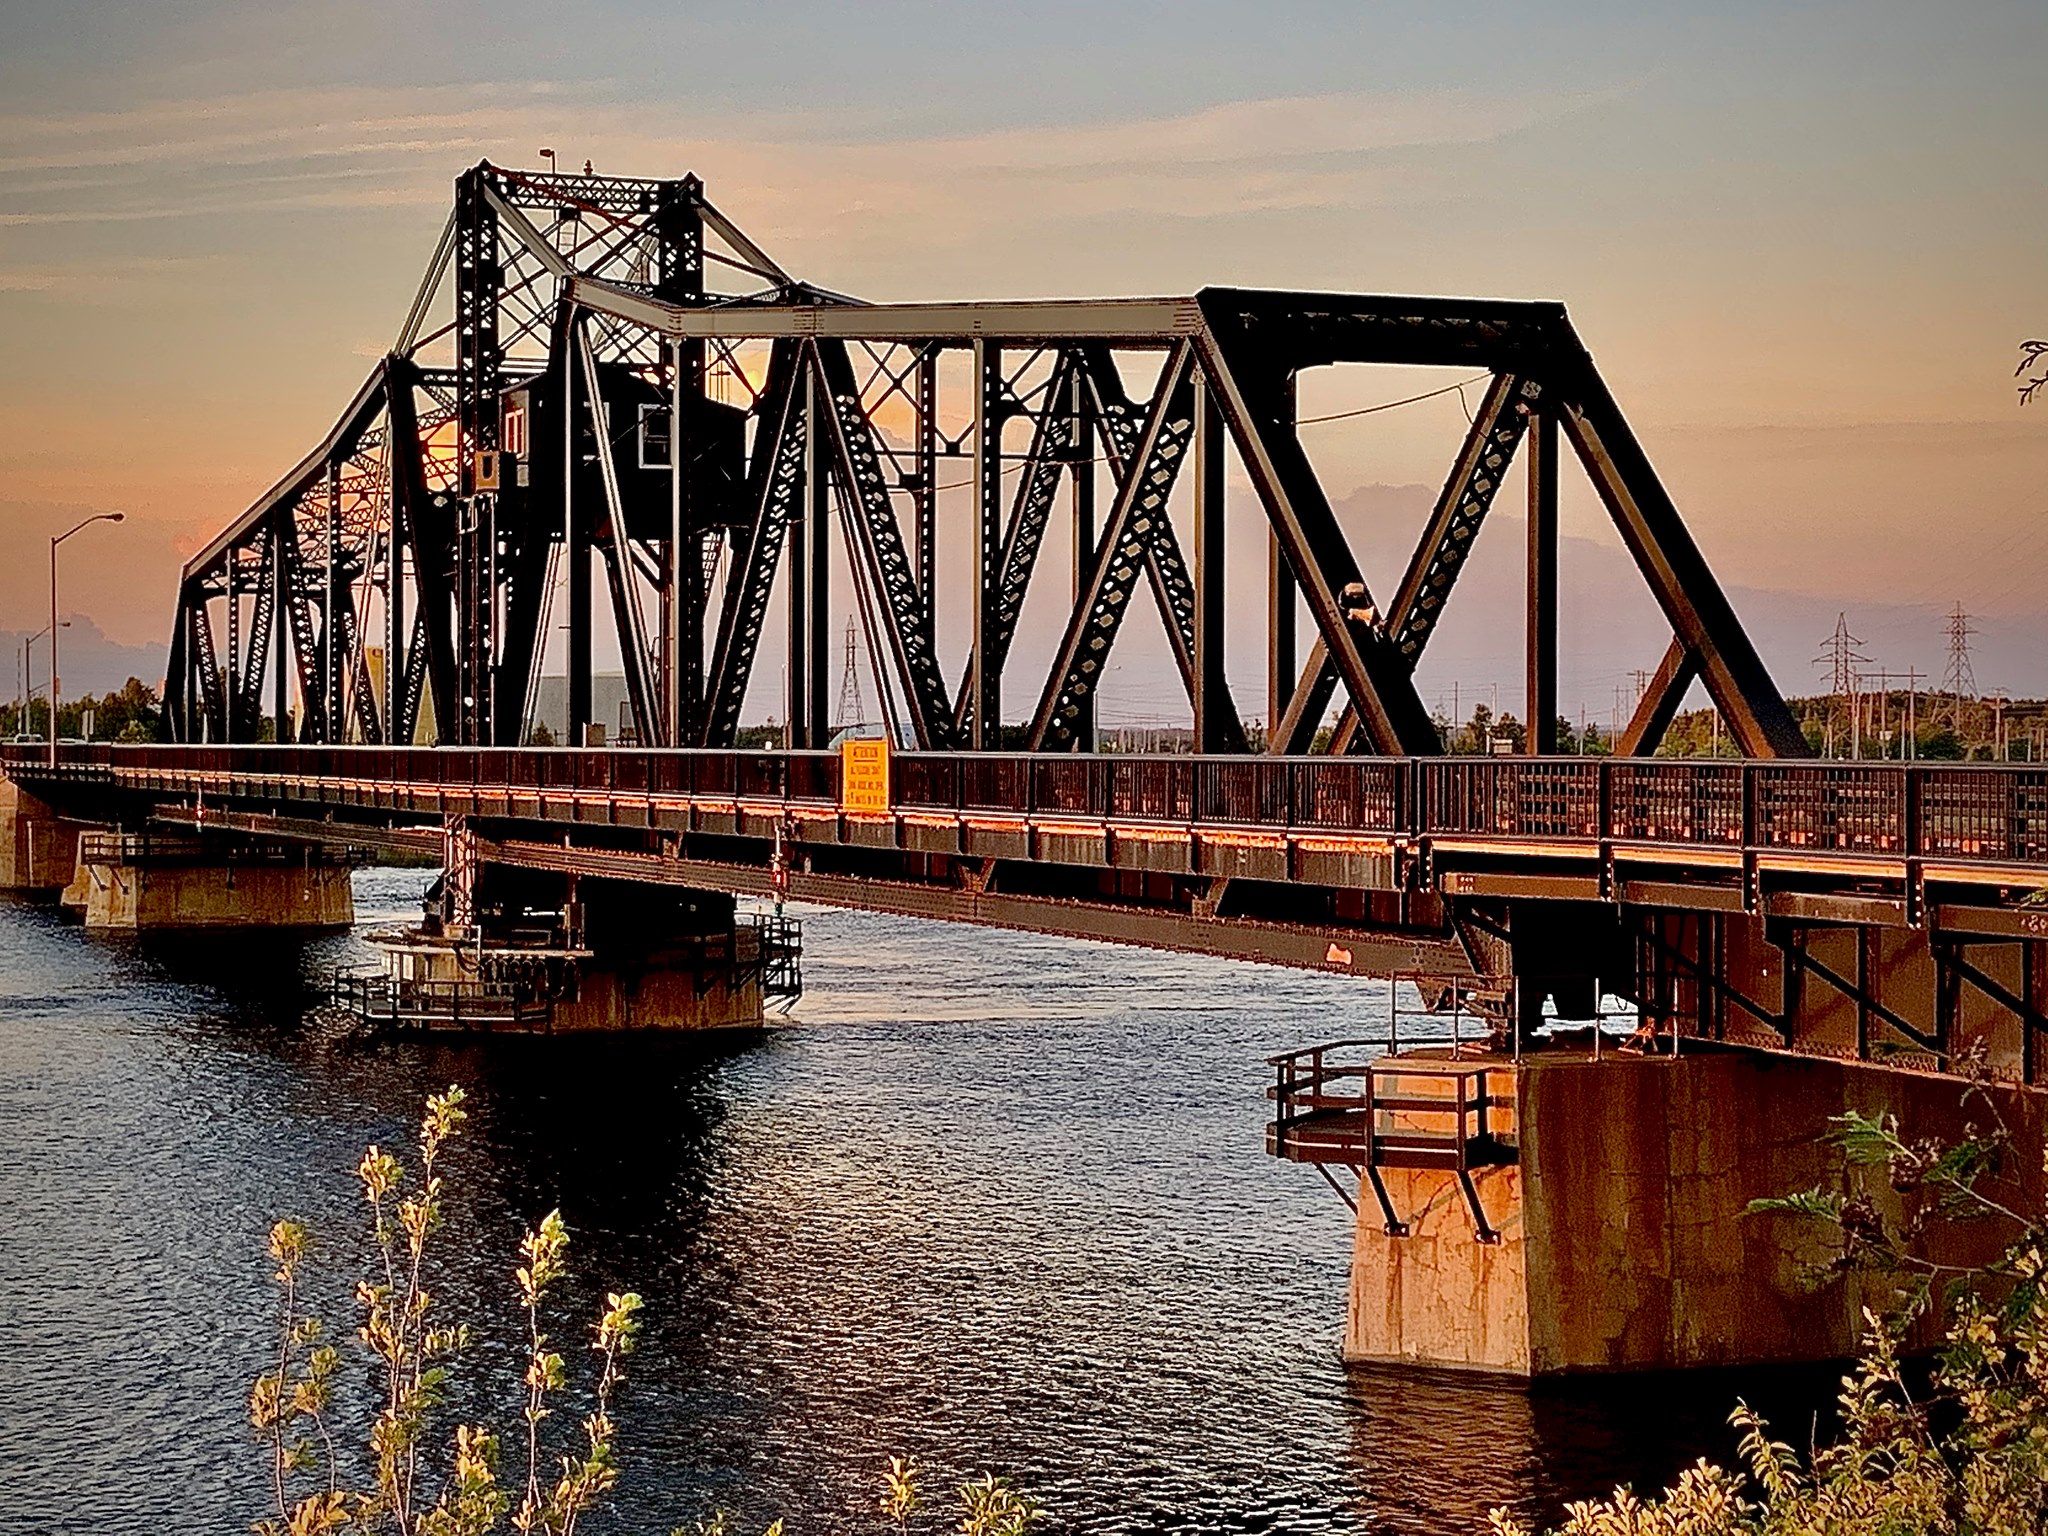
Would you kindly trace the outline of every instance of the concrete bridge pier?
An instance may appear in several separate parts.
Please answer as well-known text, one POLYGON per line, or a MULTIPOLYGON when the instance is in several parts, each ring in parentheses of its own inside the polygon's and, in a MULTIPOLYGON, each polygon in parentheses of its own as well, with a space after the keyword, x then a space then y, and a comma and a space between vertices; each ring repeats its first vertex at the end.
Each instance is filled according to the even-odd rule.
POLYGON ((0 778, 0 890, 48 896, 63 890, 72 880, 81 825, 63 818, 51 805, 21 788, 12 779, 0 778))
POLYGON ((167 835, 86 829, 78 836, 75 870, 60 900, 81 916, 88 930, 135 931, 250 927, 313 930, 347 927, 354 921, 350 862, 334 851, 309 845, 185 835, 167 835))
MULTIPOLYGON (((1816 1278, 1829 1251, 1821 1224, 1785 1214, 1747 1214, 1750 1201, 1823 1186, 1895 1201, 1881 1170, 1850 1170, 1829 1137, 1840 1114, 1895 1115, 1906 1136, 1952 1139, 1992 1118, 1954 1076, 1707 1048, 1691 1055, 1588 1055, 1558 1050, 1513 1059, 1417 1053, 1382 1061, 1371 1080, 1373 1135, 1354 1144, 1358 1211, 1343 1351, 1349 1360, 1402 1362, 1531 1378, 1573 1373, 1836 1360, 1857 1353, 1864 1306, 1884 1303, 1870 1280, 1842 1274, 1816 1278)), ((2016 1147, 2005 1175, 2039 1197, 2044 1097, 2015 1087, 1989 1090, 2016 1147)), ((1934 1233, 1935 1256, 1964 1263, 1994 1258, 2010 1235, 1985 1222, 1934 1233)))

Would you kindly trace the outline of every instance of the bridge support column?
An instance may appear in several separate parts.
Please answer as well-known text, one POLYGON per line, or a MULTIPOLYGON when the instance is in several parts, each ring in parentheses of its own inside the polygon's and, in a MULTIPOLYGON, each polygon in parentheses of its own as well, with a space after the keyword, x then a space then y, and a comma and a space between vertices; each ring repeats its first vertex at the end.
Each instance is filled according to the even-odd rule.
POLYGON ((417 928, 370 937, 385 956, 382 971, 341 978, 334 1002, 373 1029, 478 1033, 544 1033, 727 1029, 760 1027, 768 1004, 792 1002, 801 990, 800 938, 794 922, 738 915, 731 895, 567 875, 547 870, 479 863, 468 896, 459 896, 446 877, 429 893, 427 919, 417 928))
POLYGON ((81 825, 62 819, 50 805, 24 791, 10 779, 0 778, 0 890, 49 894, 62 890, 72 880, 81 825))
POLYGON ((76 873, 63 892, 63 903, 80 914, 89 930, 132 931, 231 928, 329 929, 350 926, 354 916, 349 865, 324 851, 303 845, 218 842, 212 839, 86 831, 79 840, 76 873))
MULTIPOLYGON (((1788 1215, 1747 1215, 1750 1201, 1815 1188, 1860 1187, 1882 1203, 1893 1198, 1880 1170, 1850 1172, 1828 1139, 1832 1118, 1848 1111, 1897 1116, 1906 1137, 1957 1138, 1968 1118, 1957 1079, 1830 1061, 1704 1051, 1696 1056, 1583 1058, 1561 1054, 1490 1064, 1512 1087, 1519 1165, 1473 1170, 1471 1198, 1447 1168, 1381 1168, 1378 1177, 1405 1236, 1391 1236, 1371 1182, 1361 1183, 1344 1351, 1349 1360, 1397 1361, 1518 1376, 1843 1359, 1858 1351, 1863 1306, 1883 1304, 1878 1288, 1858 1276, 1834 1276, 1816 1288, 1810 1277, 1828 1253, 1819 1224, 1788 1215), (1473 1198, 1497 1240, 1481 1241, 1473 1198)), ((1995 1090, 2018 1148, 2041 1146, 2048 1098, 2016 1088, 1995 1090)), ((2001 1251, 2005 1236, 1986 1223, 1940 1233, 1941 1259, 1977 1263, 2001 1251)), ((2012 1176, 2038 1187, 2039 1157, 2019 1155, 2012 1176)))

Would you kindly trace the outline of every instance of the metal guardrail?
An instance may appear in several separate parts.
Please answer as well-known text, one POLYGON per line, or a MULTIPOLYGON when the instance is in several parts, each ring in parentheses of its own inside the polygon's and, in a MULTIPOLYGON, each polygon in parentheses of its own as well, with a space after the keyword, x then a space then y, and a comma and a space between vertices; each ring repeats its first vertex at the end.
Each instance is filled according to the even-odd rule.
POLYGON ((1503 1068, 1444 1060, 1386 1057, 1365 1041, 1324 1043, 1268 1059, 1277 1076, 1268 1095, 1277 1107, 1268 1131, 1268 1152, 1291 1161, 1352 1166, 1434 1168, 1457 1171, 1515 1162, 1515 1145, 1494 1110, 1511 1106, 1512 1099, 1493 1092, 1490 1079, 1507 1075, 1503 1068))
POLYGON ((349 1013, 365 1026, 381 1029, 478 1030, 544 1031, 550 1025, 553 1009, 549 997, 535 989, 480 980, 406 980, 382 973, 337 973, 329 980, 329 1005, 349 1013))
MULTIPOLYGON (((2048 865, 2048 765, 1606 759, 1414 759, 899 753, 892 759, 893 802, 901 810, 1032 813, 1401 835, 1577 840, 1963 859, 2048 865)), ((323 780, 520 794, 687 795, 837 804, 841 761, 836 753, 696 750, 89 745, 64 748, 58 776, 108 778, 114 769, 175 778, 199 772, 253 781, 323 780)), ((0 760, 27 781, 48 774, 37 748, 8 747, 0 760)))
POLYGON ((1495 1080, 1513 1081, 1513 1068, 1445 1059, 1384 1056, 1378 1043, 1350 1040, 1320 1044, 1269 1058, 1276 1079, 1268 1094, 1276 1109, 1266 1137, 1268 1154, 1316 1166, 1327 1180, 1330 1166, 1354 1168, 1376 1197, 1388 1236, 1408 1236, 1410 1226, 1398 1215, 1381 1169, 1437 1170, 1451 1174, 1463 1192, 1479 1242, 1498 1242, 1471 1177, 1474 1170, 1513 1165, 1520 1157, 1512 1126, 1513 1094, 1495 1091, 1495 1080))
POLYGON ((81 864, 125 867, 191 865, 342 865, 360 861, 355 850, 234 838, 209 838, 151 831, 132 833, 88 830, 80 834, 77 861, 81 864))
POLYGON ((761 966, 761 988, 764 1001, 794 1002, 803 993, 801 923, 784 915, 761 915, 739 921, 756 929, 761 966))

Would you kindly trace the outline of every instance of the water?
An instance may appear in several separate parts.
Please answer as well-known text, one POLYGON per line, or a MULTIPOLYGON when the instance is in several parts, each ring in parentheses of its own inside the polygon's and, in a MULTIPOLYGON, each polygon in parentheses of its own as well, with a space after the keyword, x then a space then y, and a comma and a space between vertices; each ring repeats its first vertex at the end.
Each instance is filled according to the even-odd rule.
MULTIPOLYGON (((794 1533, 873 1529, 878 1469, 891 1453, 913 1454, 942 1482, 989 1468, 1036 1493, 1061 1531, 1473 1531, 1502 1502, 1538 1518, 1620 1481, 1657 1485, 1698 1454, 1729 1455, 1723 1419, 1738 1390, 1801 1414, 1823 1395, 1813 1377, 1665 1380, 1545 1390, 1344 1367, 1338 1358, 1350 1215, 1313 1171, 1263 1156, 1263 1057, 1306 1042, 1381 1029, 1386 999, 1373 983, 847 912, 808 914, 807 994, 790 1024, 753 1040, 527 1040, 347 1047, 306 1019, 306 976, 369 956, 357 937, 114 940, 87 935, 44 908, 4 906, 0 926, 0 1532, 240 1531, 263 1510, 265 1475, 244 1423, 247 1380, 263 1366, 270 1312, 263 1234, 285 1212, 314 1223, 331 1283, 362 1227, 350 1171, 367 1141, 406 1147, 424 1093, 461 1081, 475 1116, 452 1156, 442 1304, 500 1342, 510 1338, 512 1257, 522 1227, 559 1204, 575 1238, 558 1337, 572 1343, 606 1288, 646 1294, 648 1330, 624 1395, 625 1488, 597 1531, 659 1532, 725 1507, 743 1532, 782 1514, 794 1533)), ((464 1358, 461 1406, 510 1427, 513 1366, 502 1342, 464 1358)), ((427 875, 374 869, 356 876, 365 927, 411 915, 427 875)))

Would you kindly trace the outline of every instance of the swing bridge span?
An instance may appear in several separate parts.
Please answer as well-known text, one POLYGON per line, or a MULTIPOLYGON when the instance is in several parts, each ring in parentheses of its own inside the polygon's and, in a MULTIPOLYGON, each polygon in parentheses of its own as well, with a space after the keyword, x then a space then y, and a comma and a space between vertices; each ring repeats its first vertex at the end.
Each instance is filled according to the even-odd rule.
POLYGON ((481 868, 799 899, 1435 983, 1504 1025, 1586 1017, 1610 994, 1674 1039, 2036 1081, 2048 985, 2048 774, 2032 766, 1819 762, 1560 304, 1209 288, 1188 296, 1080 301, 867 304, 794 278, 706 197, 702 183, 516 171, 486 163, 461 173, 444 234, 395 340, 308 455, 188 561, 178 583, 162 745, 10 745, 0 761, 18 790, 80 825, 460 855, 481 868), (1462 368, 1487 380, 1398 586, 1371 591, 1296 431, 1299 375, 1347 364, 1462 368), (1610 759, 1558 753, 1558 485, 1562 465, 1586 475, 1672 636, 1610 759), (1526 754, 1447 759, 1413 675, 1517 461, 1525 503, 1526 754), (1098 752, 1097 695, 1127 620, 1153 609, 1189 705, 1192 753, 1167 757, 1098 752), (830 749, 835 592, 845 593, 880 690, 886 746, 830 749), (1703 684, 1742 759, 1690 761, 1653 755, 1693 685, 1703 684), (1248 731, 1228 677, 1225 614, 1260 605, 1265 732, 1248 731), (780 749, 744 749, 743 713, 773 691, 755 661, 775 625, 784 631, 780 749), (627 740, 597 745, 593 653, 615 647, 626 678, 627 740), (565 667, 569 747, 528 746, 543 662, 565 667), (1029 594, 1061 615, 1047 661, 1017 643, 1029 594), (967 643, 946 655, 934 616, 940 589, 966 593, 967 643), (1263 531, 1263 569, 1225 568, 1227 518, 1263 531))

